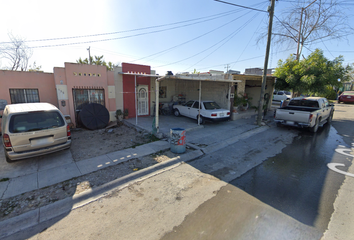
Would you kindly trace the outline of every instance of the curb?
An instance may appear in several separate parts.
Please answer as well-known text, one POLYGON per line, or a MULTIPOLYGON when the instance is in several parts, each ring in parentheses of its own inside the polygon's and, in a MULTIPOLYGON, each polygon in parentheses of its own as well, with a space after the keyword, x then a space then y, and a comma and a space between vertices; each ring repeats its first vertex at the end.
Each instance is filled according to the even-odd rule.
MULTIPOLYGON (((59 216, 63 214, 67 214, 73 210, 82 207, 103 197, 107 196, 113 192, 121 190, 137 182, 145 180, 175 168, 187 162, 191 161, 204 155, 212 153, 228 146, 240 140, 246 139, 251 136, 270 129, 268 126, 262 126, 243 133, 238 136, 225 140, 217 144, 203 148, 196 148, 197 150, 188 153, 181 156, 176 157, 164 162, 156 164, 112 181, 92 189, 65 199, 60 200, 56 202, 25 213, 20 215, 0 222, 0 238, 6 237, 23 230, 59 216)), ((190 146, 194 148, 194 145, 190 146)))
POLYGON ((0 229, 2 229, 0 233, 0 238, 6 237, 23 230, 59 216, 68 213, 72 210, 82 207, 88 204, 108 195, 114 191, 119 191, 137 182, 145 180, 175 168, 185 163, 193 160, 205 154, 200 150, 196 150, 194 151, 171 159, 165 162, 159 163, 149 167, 117 179, 93 189, 74 196, 71 198, 67 198, 25 213, 15 217, 0 222, 0 229))

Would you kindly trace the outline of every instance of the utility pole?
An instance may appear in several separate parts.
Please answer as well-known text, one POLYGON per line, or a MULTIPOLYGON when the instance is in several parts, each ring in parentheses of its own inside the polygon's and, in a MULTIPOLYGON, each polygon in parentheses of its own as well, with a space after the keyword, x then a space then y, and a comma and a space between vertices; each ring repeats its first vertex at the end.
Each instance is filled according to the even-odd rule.
POLYGON ((315 2, 318 0, 314 0, 314 1, 309 4, 309 5, 304 8, 301 8, 301 14, 300 18, 299 31, 298 37, 297 48, 296 60, 299 61, 300 57, 300 41, 302 26, 303 13, 304 11, 305 10, 315 2))
POLYGON ((90 45, 88 49, 87 49, 89 53, 89 64, 92 65, 92 61, 90 53, 90 45))
POLYGON ((226 70, 226 74, 229 70, 230 64, 226 64, 225 69, 226 67, 227 72, 226 70))
POLYGON ((261 125, 262 117, 264 100, 264 96, 266 81, 268 65, 269 56, 271 41, 272 30, 273 18, 274 14, 275 0, 271 0, 271 5, 269 9, 268 7, 269 17, 268 35, 267 42, 266 53, 263 71, 262 85, 261 90, 260 98, 258 108, 258 112, 257 123, 260 127, 261 125))

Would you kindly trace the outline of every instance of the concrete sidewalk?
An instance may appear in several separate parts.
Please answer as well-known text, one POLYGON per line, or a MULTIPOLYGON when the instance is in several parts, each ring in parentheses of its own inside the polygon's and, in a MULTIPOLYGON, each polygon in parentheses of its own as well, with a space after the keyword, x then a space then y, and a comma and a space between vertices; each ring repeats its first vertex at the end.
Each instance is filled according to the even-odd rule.
MULTIPOLYGON (((176 167, 183 163, 203 156, 224 148, 234 143, 265 131, 269 129, 269 125, 260 127, 253 124, 255 120, 249 119, 242 119, 241 123, 229 122, 218 125, 205 125, 206 128, 215 128, 215 131, 204 131, 196 130, 187 133, 187 143, 197 150, 183 154, 168 161, 156 164, 152 166, 127 175, 98 187, 66 199, 61 200, 54 203, 25 213, 19 216, 0 222, 0 229, 7 229, 1 233, 0 237, 8 236, 18 231, 22 230, 53 218, 105 196, 108 192, 114 189, 122 189, 137 181, 141 181, 176 167), (229 131, 231 126, 235 128, 233 131, 229 131), (219 134, 215 134, 216 130, 219 134)), ((159 151, 169 149, 170 146, 168 141, 162 140, 140 146, 133 149, 126 149, 101 156, 76 162, 72 162, 58 167, 46 169, 30 175, 16 178, 9 181, 8 186, 2 187, 3 198, 7 198, 11 196, 15 196, 22 192, 34 190, 57 183, 123 162, 132 159, 152 154, 159 151), (22 183, 26 180, 26 184, 22 183)))
MULTIPOLYGON (((1 174, 1 178, 9 178, 9 180, 0 182, 0 199, 4 199, 42 188, 93 172, 104 168, 137 158, 146 156, 161 151, 169 149, 170 145, 167 138, 165 139, 136 147, 122 150, 76 162, 74 160, 69 149, 56 153, 50 155, 50 157, 43 156, 40 158, 46 158, 38 161, 38 158, 30 159, 25 162, 15 162, 11 164, 2 165, 0 170, 1 174)), ((178 127, 185 127, 187 131, 186 141, 188 145, 197 150, 203 148, 204 153, 210 153, 214 149, 218 149, 232 143, 237 138, 242 134, 258 127, 250 117, 236 121, 223 122, 218 124, 208 123, 199 127, 192 119, 186 118, 177 118, 173 116, 165 116, 165 126, 163 129, 165 135, 168 135, 169 129, 176 125, 176 119, 178 119, 178 127)), ((139 119, 139 123, 145 126, 150 126, 153 118, 148 117, 139 119)), ((131 125, 136 120, 130 119, 131 125)), ((2 149, 0 147, 0 156, 4 156, 1 153, 2 149)), ((143 128, 138 125, 137 127, 143 128)))

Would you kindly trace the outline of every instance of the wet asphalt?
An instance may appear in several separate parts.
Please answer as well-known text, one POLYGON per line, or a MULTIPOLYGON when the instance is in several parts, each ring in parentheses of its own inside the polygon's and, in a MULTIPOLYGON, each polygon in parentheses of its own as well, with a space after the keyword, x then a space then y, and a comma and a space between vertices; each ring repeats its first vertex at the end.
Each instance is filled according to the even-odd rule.
MULTIPOLYGON (((327 124, 316 133, 311 133, 304 129, 298 129, 298 136, 278 154, 268 158, 261 164, 253 168, 236 179, 229 181, 228 185, 220 190, 216 196, 202 204, 196 211, 186 217, 184 222, 179 226, 175 227, 173 231, 165 235, 162 239, 310 239, 320 239, 327 228, 334 210, 333 205, 345 176, 329 169, 327 163, 343 163, 338 169, 347 172, 349 167, 352 163, 353 159, 337 152, 336 149, 344 148, 349 149, 354 142, 354 131, 352 127, 354 112, 354 105, 338 105, 332 125, 327 124)), ((288 131, 292 128, 280 127, 284 131, 288 131)), ((209 173, 215 176, 221 178, 218 174, 209 173)))

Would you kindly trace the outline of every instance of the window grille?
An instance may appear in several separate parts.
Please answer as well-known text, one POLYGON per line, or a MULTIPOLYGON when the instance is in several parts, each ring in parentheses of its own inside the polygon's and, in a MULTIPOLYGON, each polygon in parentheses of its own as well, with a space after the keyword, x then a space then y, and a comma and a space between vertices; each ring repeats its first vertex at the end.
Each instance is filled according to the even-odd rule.
POLYGON ((11 102, 12 104, 21 103, 29 103, 40 102, 39 97, 39 93, 38 89, 9 89, 10 93, 11 102))
POLYGON ((102 105, 105 106, 104 89, 73 89, 73 93, 75 110, 81 110, 84 103, 97 103, 102 105))

